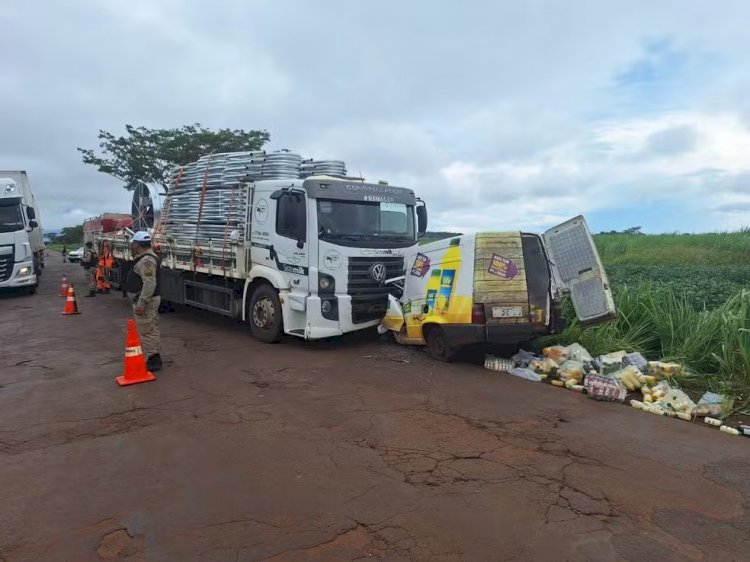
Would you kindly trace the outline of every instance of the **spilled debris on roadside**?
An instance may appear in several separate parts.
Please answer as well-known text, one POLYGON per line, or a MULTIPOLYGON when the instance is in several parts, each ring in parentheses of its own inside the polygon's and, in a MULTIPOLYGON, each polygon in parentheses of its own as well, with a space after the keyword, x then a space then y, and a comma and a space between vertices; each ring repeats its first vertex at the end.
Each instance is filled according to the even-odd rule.
POLYGON ((535 382, 546 382, 551 385, 583 394, 594 400, 625 403, 640 411, 687 421, 695 421, 702 419, 705 424, 717 427, 724 434, 750 436, 750 426, 732 423, 725 419, 730 413, 731 405, 725 396, 707 391, 696 404, 679 386, 679 379, 688 374, 682 364, 664 361, 649 361, 638 352, 618 351, 594 357, 580 344, 574 343, 568 346, 557 345, 544 348, 541 355, 522 349, 508 359, 501 358, 488 354, 485 358, 485 369, 501 372, 535 382))

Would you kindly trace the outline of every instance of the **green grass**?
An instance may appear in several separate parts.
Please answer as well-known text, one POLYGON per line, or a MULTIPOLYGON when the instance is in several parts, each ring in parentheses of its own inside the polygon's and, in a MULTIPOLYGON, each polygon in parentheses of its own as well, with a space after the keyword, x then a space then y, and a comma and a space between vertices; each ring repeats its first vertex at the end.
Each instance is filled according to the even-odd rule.
POLYGON ((595 355, 621 350, 642 352, 649 359, 674 361, 684 364, 691 374, 679 382, 697 395, 709 390, 731 396, 734 405, 733 412, 750 413, 750 279, 750 232, 695 235, 597 235, 595 239, 611 282, 618 310, 618 319, 612 323, 585 329, 576 322, 569 306, 565 315, 572 320, 568 329, 553 340, 565 344, 578 342, 595 355))
MULTIPOLYGON (((62 250, 63 244, 51 243, 53 244, 46 244, 46 248, 55 251, 59 252, 62 250)), ((80 243, 68 244, 67 247, 68 252, 72 251, 80 247, 84 244, 82 242, 80 243)))
POLYGON ((750 231, 745 230, 741 232, 700 234, 629 235, 619 234, 600 234, 595 236, 597 247, 605 264, 642 264, 663 265, 668 264, 685 265, 730 265, 750 262, 750 231))

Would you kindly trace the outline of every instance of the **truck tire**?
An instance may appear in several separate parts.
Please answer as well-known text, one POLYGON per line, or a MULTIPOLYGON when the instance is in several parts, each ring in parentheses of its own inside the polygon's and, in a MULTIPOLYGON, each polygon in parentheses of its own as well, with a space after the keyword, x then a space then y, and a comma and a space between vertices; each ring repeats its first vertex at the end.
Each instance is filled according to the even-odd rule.
POLYGON ((278 293, 274 288, 266 284, 262 284, 255 288, 251 296, 247 317, 253 337, 258 340, 265 343, 274 343, 279 342, 282 334, 282 316, 281 305, 278 293))
POLYGON ((426 347, 428 355, 434 359, 446 362, 450 362, 455 358, 456 352, 448 341, 442 328, 438 325, 428 325, 423 328, 424 337, 426 342, 426 347))

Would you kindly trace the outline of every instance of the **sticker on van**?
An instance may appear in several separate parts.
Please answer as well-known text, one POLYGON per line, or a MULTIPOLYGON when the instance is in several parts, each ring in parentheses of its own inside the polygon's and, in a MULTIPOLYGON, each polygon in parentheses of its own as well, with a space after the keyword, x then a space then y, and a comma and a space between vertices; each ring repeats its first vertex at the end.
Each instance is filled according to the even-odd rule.
POLYGON ((421 278, 425 276, 430 269, 430 257, 424 254, 419 253, 416 257, 410 272, 411 275, 417 277, 421 278))
POLYGON ((495 276, 512 280, 518 275, 518 267, 514 261, 497 254, 493 253, 489 264, 488 273, 495 276))

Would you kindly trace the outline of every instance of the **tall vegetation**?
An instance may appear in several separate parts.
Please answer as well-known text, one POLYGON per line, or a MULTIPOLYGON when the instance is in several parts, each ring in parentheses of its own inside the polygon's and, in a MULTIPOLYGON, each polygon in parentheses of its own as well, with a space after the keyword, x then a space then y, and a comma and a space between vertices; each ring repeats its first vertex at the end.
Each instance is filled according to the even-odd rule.
POLYGON ((708 390, 725 394, 733 398, 734 410, 750 413, 750 231, 733 233, 693 235, 646 235, 602 234, 594 237, 611 280, 618 310, 618 319, 613 323, 585 329, 573 318, 572 309, 567 312, 571 325, 555 340, 565 344, 579 342, 593 354, 602 354, 618 350, 639 351, 650 359, 676 361, 688 367, 689 375, 679 381, 687 388, 699 393, 708 390))

